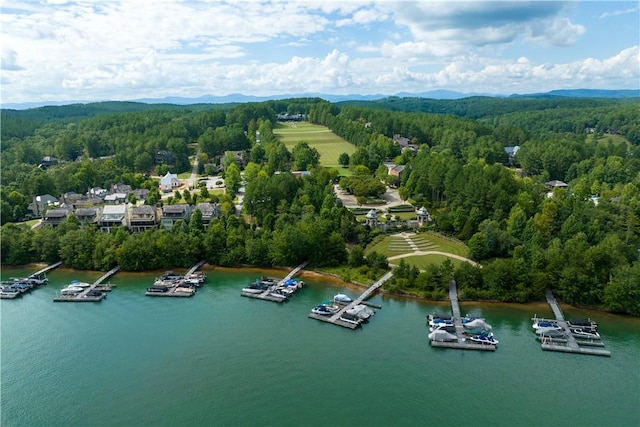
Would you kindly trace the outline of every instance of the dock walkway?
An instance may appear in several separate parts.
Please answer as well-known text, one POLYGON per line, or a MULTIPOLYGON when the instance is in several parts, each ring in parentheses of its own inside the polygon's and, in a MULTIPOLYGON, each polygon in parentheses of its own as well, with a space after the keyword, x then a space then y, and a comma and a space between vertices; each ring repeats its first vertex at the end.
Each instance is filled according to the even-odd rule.
POLYGON ((206 260, 201 260, 189 269, 185 275, 186 276, 192 275, 206 263, 206 260))
MULTIPOLYGON (((46 273, 62 265, 61 261, 50 265, 28 276, 27 279, 40 279, 38 280, 46 279, 46 273)), ((25 292, 8 293, 0 292, 0 299, 14 299, 22 295, 25 292)), ((42 284, 46 284, 46 280, 43 282, 36 282, 35 286, 32 281, 31 285, 31 289, 29 291, 36 287, 42 284)), ((16 279, 19 281, 20 279, 16 279)), ((3 281, 3 285, 5 284, 3 281)))
POLYGON ((483 344, 472 342, 466 339, 464 327, 462 323, 462 319, 457 292, 457 283, 452 279, 449 284, 449 298, 451 303, 453 315, 453 319, 455 326, 457 341, 445 341, 431 340, 431 345, 434 347, 439 347, 472 350, 495 351, 496 345, 483 344))
POLYGON ((120 268, 119 264, 104 274, 99 278, 90 286, 77 295, 61 295, 54 298, 54 302, 98 302, 103 300, 106 296, 105 292, 111 291, 111 286, 101 284, 106 280, 113 276, 120 268), (93 291, 103 291, 98 295, 94 295, 93 291))
POLYGON ((36 272, 29 276, 30 277, 38 276, 44 274, 45 274, 54 269, 62 265, 62 263, 60 260, 59 262, 52 264, 36 272))
POLYGON ((330 316, 311 313, 307 316, 311 318, 343 327, 354 329, 360 325, 358 323, 350 322, 341 319, 342 314, 359 304, 360 304, 382 286, 384 282, 388 280, 393 276, 393 272, 391 271, 386 273, 383 277, 368 288, 357 298, 342 308, 336 313, 330 316))
POLYGON ((585 341, 577 341, 573 335, 555 298, 551 290, 547 290, 546 295, 546 299, 554 314, 557 323, 563 330, 565 334, 565 339, 557 339, 546 337, 541 337, 541 348, 544 350, 592 355, 607 356, 611 356, 610 351, 600 348, 592 348, 595 346, 603 348, 604 344, 585 341))

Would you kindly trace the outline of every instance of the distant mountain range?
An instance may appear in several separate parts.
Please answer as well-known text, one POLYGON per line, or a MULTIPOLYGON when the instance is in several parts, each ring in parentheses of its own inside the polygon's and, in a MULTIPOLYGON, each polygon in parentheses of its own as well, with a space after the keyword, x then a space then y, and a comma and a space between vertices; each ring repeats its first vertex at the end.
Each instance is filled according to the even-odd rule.
MULTIPOLYGON (((640 89, 622 90, 578 89, 570 90, 555 90, 544 93, 502 95, 482 93, 464 93, 446 90, 436 90, 418 93, 408 93, 404 92, 393 95, 385 95, 381 94, 369 95, 352 94, 348 95, 336 95, 317 93, 273 95, 269 96, 255 96, 240 94, 231 94, 222 96, 206 95, 198 97, 180 97, 148 98, 134 99, 128 101, 150 104, 168 104, 181 105, 204 104, 226 104, 260 102, 271 100, 298 98, 321 98, 331 102, 338 102, 355 100, 366 101, 382 99, 391 97, 412 98, 425 98, 443 100, 452 100, 478 96, 496 97, 503 98, 511 97, 516 98, 629 98, 640 97, 640 89)), ((101 100, 93 101, 53 101, 14 103, 3 103, 0 108, 7 109, 15 109, 20 110, 45 106, 56 106, 74 104, 84 104, 94 102, 100 102, 101 100)))

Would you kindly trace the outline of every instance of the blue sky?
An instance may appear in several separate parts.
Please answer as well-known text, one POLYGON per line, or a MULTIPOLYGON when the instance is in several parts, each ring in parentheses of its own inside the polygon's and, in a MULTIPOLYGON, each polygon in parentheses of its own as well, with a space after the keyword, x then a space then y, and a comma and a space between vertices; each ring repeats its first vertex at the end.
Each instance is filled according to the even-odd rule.
POLYGON ((243 94, 261 96, 314 93, 339 94, 377 94, 416 93, 441 89, 470 93, 513 94, 577 88, 610 89, 640 89, 640 2, 604 1, 565 2, 557 1, 474 2, 390 1, 359 2, 353 1, 190 1, 172 0, 106 1, 5 1, 0 2, 1 70, 1 103, 83 100, 123 100, 150 97, 243 94))

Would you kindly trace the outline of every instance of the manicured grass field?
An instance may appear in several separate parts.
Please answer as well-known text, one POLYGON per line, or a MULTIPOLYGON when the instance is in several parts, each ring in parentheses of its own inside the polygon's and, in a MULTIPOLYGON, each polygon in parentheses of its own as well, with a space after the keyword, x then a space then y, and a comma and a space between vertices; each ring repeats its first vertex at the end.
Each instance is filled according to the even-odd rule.
POLYGON ((357 148, 354 145, 336 135, 325 126, 317 125, 306 122, 294 122, 290 124, 277 123, 274 129, 274 133, 285 145, 290 152, 295 145, 301 141, 305 141, 319 152, 320 156, 320 165, 326 167, 335 167, 340 171, 347 171, 339 165, 338 159, 341 153, 353 154, 357 148))

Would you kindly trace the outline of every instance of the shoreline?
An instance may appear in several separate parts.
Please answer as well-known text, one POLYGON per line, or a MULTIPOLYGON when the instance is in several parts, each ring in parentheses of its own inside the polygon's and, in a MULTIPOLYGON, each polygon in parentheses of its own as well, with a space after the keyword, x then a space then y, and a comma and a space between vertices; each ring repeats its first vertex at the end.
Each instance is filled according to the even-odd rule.
MULTIPOLYGON (((260 276, 291 271, 291 267, 283 267, 279 266, 267 267, 256 267, 248 265, 242 265, 235 267, 227 267, 212 265, 206 263, 199 269, 205 271, 242 271, 260 273, 260 276)), ((370 286, 351 280, 347 281, 337 274, 321 272, 314 270, 302 269, 297 276, 302 278, 307 277, 324 280, 336 285, 361 289, 366 289, 370 286)), ((523 303, 494 300, 459 299, 460 303, 478 303, 494 305, 503 305, 507 306, 512 305, 523 307, 528 305, 535 306, 548 306, 544 300, 527 302, 523 303)), ((408 299, 418 301, 434 303, 450 303, 448 298, 435 300, 416 295, 401 293, 392 293, 380 288, 377 292, 381 295, 390 297, 408 299)), ((559 303, 572 309, 595 311, 600 313, 631 318, 637 318, 629 314, 609 312, 597 307, 593 307, 574 305, 559 301, 559 303)), ((31 268, 40 269, 47 266, 48 263, 31 263, 18 266, 10 266, 6 265, 3 267, 16 268, 31 268)), ((134 271, 121 271, 121 273, 132 274, 143 274, 157 272, 161 273, 167 271, 171 271, 171 269, 158 269, 156 270, 134 271)), ((98 270, 75 270, 101 274, 105 272, 98 270)), ((60 269, 72 271, 76 269, 61 266, 60 269)), ((180 267, 176 267, 173 271, 187 270, 187 268, 180 267)))

